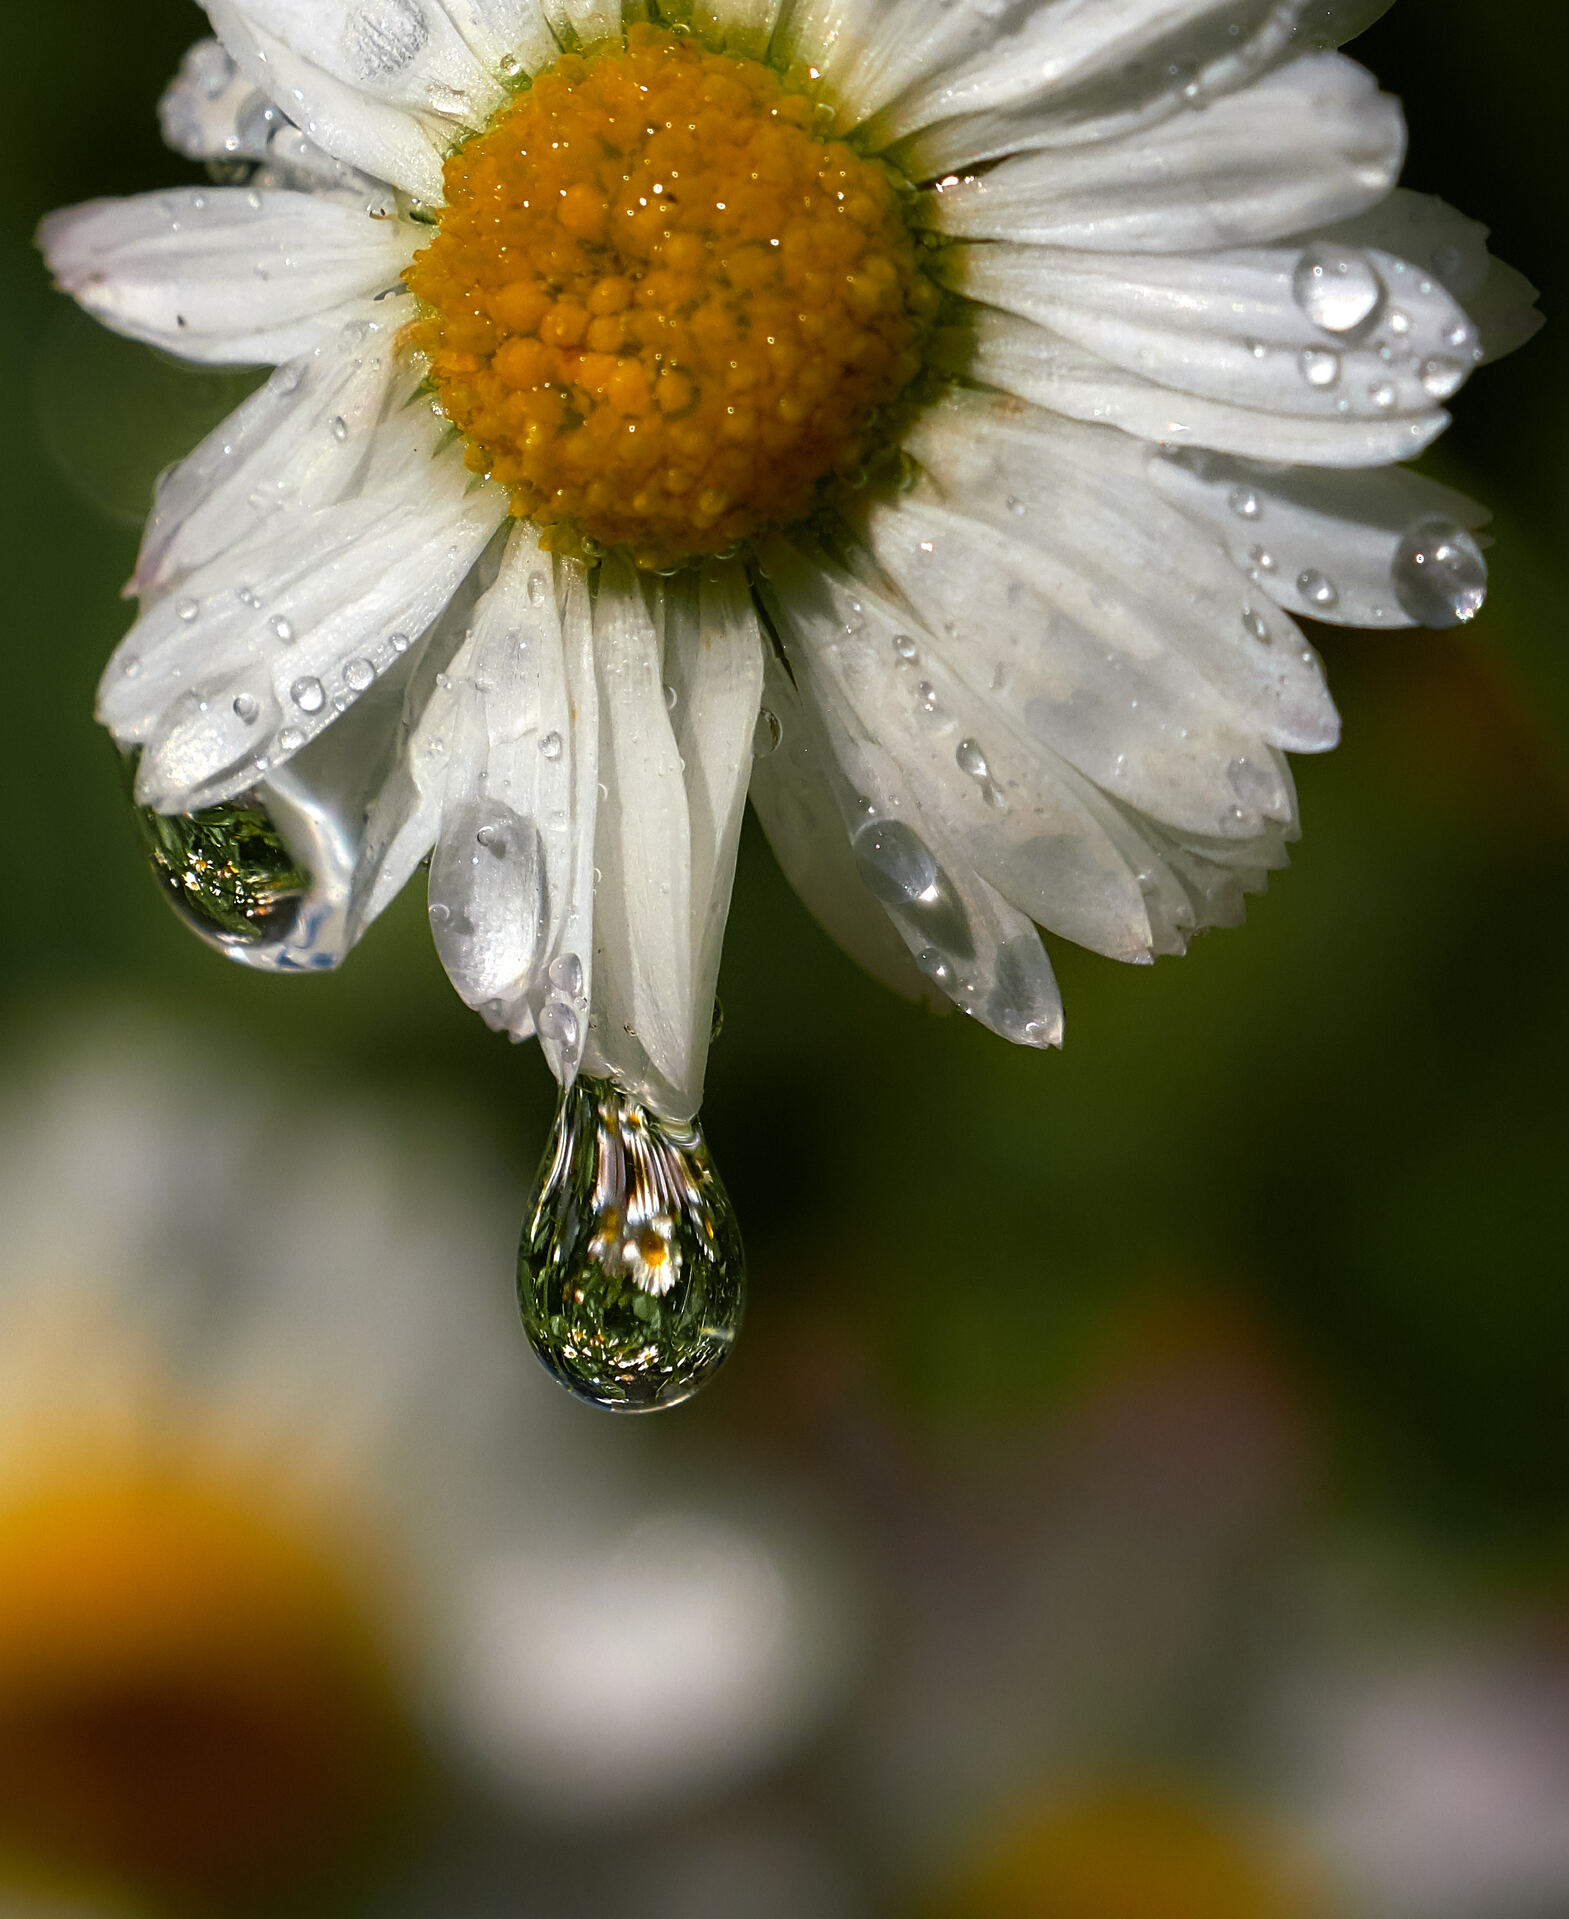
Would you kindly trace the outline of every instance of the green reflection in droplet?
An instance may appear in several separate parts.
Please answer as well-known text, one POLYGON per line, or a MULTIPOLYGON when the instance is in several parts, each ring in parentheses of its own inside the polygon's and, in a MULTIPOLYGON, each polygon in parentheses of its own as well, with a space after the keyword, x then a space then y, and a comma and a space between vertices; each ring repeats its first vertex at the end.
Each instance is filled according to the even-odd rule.
MULTIPOLYGON (((292 855, 262 802, 254 794, 185 815, 165 815, 137 805, 137 822, 155 874, 179 916, 203 938, 222 946, 261 946, 285 939, 293 929, 312 878, 292 855)), ((126 774, 133 782, 137 754, 126 755, 126 774)))
POLYGON ((651 1411, 677 1405, 699 1391, 727 1357, 740 1326, 745 1304, 745 1262, 738 1224, 698 1125, 664 1120, 608 1082, 581 1079, 563 1094, 523 1232, 519 1258, 519 1298, 526 1330, 545 1367, 578 1398, 613 1411, 651 1411))

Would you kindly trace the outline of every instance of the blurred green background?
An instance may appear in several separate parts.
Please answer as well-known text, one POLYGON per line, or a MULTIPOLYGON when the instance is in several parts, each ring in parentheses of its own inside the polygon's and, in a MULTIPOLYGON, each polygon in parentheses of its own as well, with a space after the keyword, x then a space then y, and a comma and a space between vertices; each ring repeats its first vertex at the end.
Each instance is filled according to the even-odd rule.
MULTIPOLYGON (((706 1123, 747 1232, 753 1271, 752 1317, 733 1365, 668 1443, 809 1453, 846 1408, 872 1408, 939 1456, 973 1430, 1031 1426, 1160 1300, 1219 1297, 1261 1329, 1323 1413, 1342 1497, 1557 1580, 1569 1516, 1569 1262, 1564 1258, 1569 1018, 1564 959, 1569 873, 1569 656, 1562 642, 1569 387, 1554 330, 1468 390, 1430 469, 1495 509, 1494 596, 1473 629, 1456 636, 1316 632, 1347 724, 1339 753, 1298 765, 1306 838, 1244 930, 1206 937, 1187 960, 1136 972, 1059 947, 1070 1034, 1062 1057, 1011 1052, 974 1026, 904 1008, 856 972, 801 909, 749 828, 721 984, 726 1028, 713 1053, 706 1123)), ((14 823, 0 978, 19 1026, 45 1008, 84 1016, 129 995, 225 1032, 234 1087, 274 1057, 301 1080, 348 1078, 394 1115, 439 1093, 495 1131, 515 1166, 519 1211, 551 1115, 553 1088, 540 1060, 491 1036, 445 986, 413 887, 336 978, 281 981, 228 965, 180 930, 147 873, 108 743, 91 722, 93 683, 130 616, 121 600, 152 475, 224 411, 248 382, 177 370, 96 330, 49 290, 28 236, 51 206, 189 177, 159 142, 153 104, 202 19, 184 0, 13 9, 0 173, 7 185, 0 343, 13 394, 0 512, 6 567, 5 815, 14 823)), ((1549 314, 1569 311, 1562 229, 1569 186, 1560 0, 1406 0, 1354 49, 1406 101, 1413 137, 1407 181, 1493 223, 1496 249, 1540 285, 1549 314)))

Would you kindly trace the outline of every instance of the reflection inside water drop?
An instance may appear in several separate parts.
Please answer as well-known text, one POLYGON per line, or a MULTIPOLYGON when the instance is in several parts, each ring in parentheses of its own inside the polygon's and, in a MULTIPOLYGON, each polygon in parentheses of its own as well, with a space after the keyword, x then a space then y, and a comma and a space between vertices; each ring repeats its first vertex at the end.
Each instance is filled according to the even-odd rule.
POLYGON ((608 1082, 580 1079, 561 1096, 551 1144, 542 1163, 519 1252, 519 1297, 525 1328, 544 1366, 576 1397, 612 1411, 650 1411, 677 1405, 697 1392, 729 1356, 746 1304, 744 1256, 736 1218, 696 1123, 664 1120, 608 1082))
MULTIPOLYGON (((139 805, 135 809, 138 826, 154 872, 175 911, 203 940, 223 948, 264 946, 286 939, 294 928, 312 879, 290 852, 260 799, 244 794, 235 800, 190 814, 167 815, 139 805)), ((139 753, 125 755, 126 776, 133 785, 139 753)))

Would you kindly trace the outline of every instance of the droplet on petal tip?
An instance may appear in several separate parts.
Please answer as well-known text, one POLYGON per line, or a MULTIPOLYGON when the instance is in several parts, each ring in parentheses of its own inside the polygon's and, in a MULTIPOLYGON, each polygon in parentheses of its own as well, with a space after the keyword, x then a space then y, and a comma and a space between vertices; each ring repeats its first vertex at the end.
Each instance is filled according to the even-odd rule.
POLYGON ((563 1093, 523 1230, 519 1256, 519 1302, 526 1331, 545 1369, 574 1396, 596 1407, 629 1413, 662 1410, 686 1402, 709 1381, 730 1353, 745 1310, 745 1263, 738 1223, 697 1123, 664 1120, 608 1081, 581 1078, 563 1093))

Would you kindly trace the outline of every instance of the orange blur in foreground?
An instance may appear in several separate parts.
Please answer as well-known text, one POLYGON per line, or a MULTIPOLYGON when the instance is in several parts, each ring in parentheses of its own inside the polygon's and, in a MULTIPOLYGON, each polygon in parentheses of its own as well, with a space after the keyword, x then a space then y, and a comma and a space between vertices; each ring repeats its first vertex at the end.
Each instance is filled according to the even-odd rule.
POLYGON ((539 522, 555 551, 624 546, 646 568, 722 551, 763 528, 804 518, 820 479, 860 468, 875 418, 919 372, 921 336, 939 297, 921 271, 889 170, 813 133, 814 107, 761 62, 708 52, 689 37, 634 25, 625 46, 563 57, 445 166, 447 204, 436 236, 405 277, 425 310, 410 337, 427 355, 444 410, 470 439, 469 465, 511 488, 514 514, 539 522))

